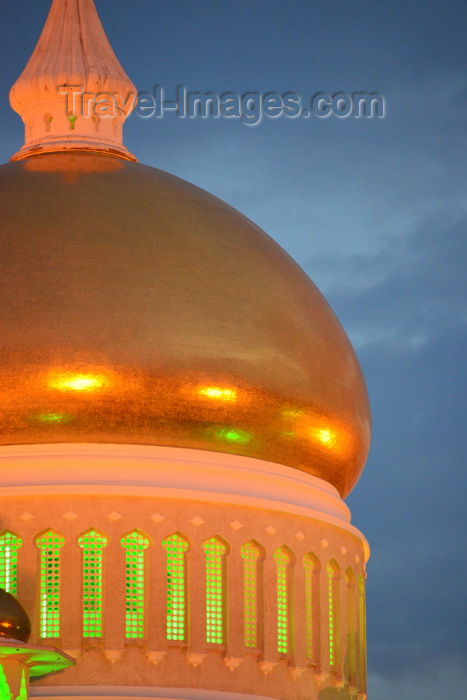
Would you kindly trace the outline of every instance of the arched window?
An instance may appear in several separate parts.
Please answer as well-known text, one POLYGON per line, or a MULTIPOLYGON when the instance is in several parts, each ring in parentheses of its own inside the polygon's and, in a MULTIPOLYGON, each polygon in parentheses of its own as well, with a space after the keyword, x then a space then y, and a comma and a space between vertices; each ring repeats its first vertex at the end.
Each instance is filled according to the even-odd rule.
POLYGON ((44 638, 55 638, 60 636, 60 550, 66 542, 62 534, 52 530, 47 530, 36 538, 35 543, 40 552, 39 571, 39 637, 44 638))
POLYGON ((83 551, 83 636, 87 638, 98 638, 102 636, 103 626, 103 575, 102 554, 107 542, 107 538, 96 530, 92 529, 79 536, 78 543, 83 551))
POLYGON ((276 562, 277 582, 277 644, 278 652, 287 654, 290 648, 290 627, 291 593, 290 567, 292 560, 291 554, 286 547, 281 547, 274 551, 274 558, 276 562))
POLYGON ((166 636, 168 640, 182 641, 186 641, 187 633, 187 590, 186 553, 188 549, 188 543, 182 535, 176 533, 163 540, 162 544, 166 551, 167 557, 166 571, 167 573, 167 602, 166 625, 166 636))
POLYGON ((340 589, 340 570, 336 560, 331 560, 327 566, 328 588, 328 631, 329 653, 329 662, 331 669, 338 669, 340 662, 340 589))
POLYGON ((22 545, 22 539, 7 529, 0 534, 0 587, 15 596, 17 595, 17 554, 18 550, 22 545))
POLYGON ((143 638, 145 633, 145 551, 150 543, 149 539, 136 529, 124 536, 121 540, 121 544, 125 551, 125 634, 127 638, 143 638))
POLYGON ((350 566, 346 571, 347 610, 347 645, 348 675, 349 683, 352 687, 356 685, 356 650, 357 646, 356 633, 356 612, 355 589, 355 577, 352 569, 350 566))
POLYGON ((224 634, 226 613, 225 604, 226 595, 225 574, 225 556, 227 549, 223 541, 216 537, 214 537, 204 542, 203 547, 206 557, 206 642, 211 643, 222 644, 224 640, 224 634))
POLYGON ((261 553, 259 546, 254 542, 248 542, 241 547, 241 555, 243 559, 243 604, 244 626, 244 646, 250 648, 257 648, 258 644, 258 626, 259 610, 258 599, 259 577, 258 567, 260 566, 261 553))
POLYGON ((306 654, 308 659, 312 661, 316 661, 318 653, 319 635, 319 622, 320 618, 319 603, 319 583, 320 563, 318 558, 313 553, 309 553, 304 556, 303 561, 305 572, 305 609, 306 631, 306 654))
POLYGON ((365 583, 363 578, 361 575, 358 579, 358 618, 359 640, 358 646, 359 668, 359 689, 364 693, 366 689, 366 612, 365 589, 365 583))

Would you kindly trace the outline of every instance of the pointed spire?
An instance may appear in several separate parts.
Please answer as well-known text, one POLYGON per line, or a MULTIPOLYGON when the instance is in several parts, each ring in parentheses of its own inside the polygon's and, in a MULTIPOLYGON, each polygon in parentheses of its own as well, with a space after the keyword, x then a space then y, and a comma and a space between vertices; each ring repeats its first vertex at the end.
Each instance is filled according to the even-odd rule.
POLYGON ((136 103, 136 89, 122 68, 111 47, 98 16, 93 0, 53 0, 48 17, 38 42, 24 70, 10 91, 10 103, 13 109, 20 114, 25 124, 25 144, 11 159, 16 160, 35 154, 74 150, 100 151, 115 154, 127 159, 136 160, 122 144, 122 129, 124 120, 136 103))

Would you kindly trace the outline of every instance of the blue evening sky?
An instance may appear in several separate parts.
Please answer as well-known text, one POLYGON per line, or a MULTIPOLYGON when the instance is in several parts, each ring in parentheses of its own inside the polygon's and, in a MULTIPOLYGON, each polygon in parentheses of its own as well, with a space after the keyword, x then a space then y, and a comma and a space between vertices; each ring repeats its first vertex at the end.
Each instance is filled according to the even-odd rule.
MULTIPOLYGON (((265 118, 258 126, 248 126, 237 119, 179 119, 174 115, 144 120, 133 114, 125 128, 125 143, 144 163, 170 171, 221 197, 260 225, 292 255, 319 286, 335 310, 357 350, 370 393, 374 426, 372 450, 365 472, 348 500, 355 524, 367 535, 373 550, 368 569, 369 698, 379 700, 464 700, 467 694, 465 581, 467 576, 465 551, 466 389, 467 314, 466 301, 466 72, 465 45, 467 5, 461 0, 121 0, 95 0, 101 19, 120 61, 141 92, 162 84, 171 99, 180 83, 193 92, 297 92, 306 100, 316 93, 380 92, 387 100, 384 119, 265 118)), ((22 143, 22 124, 8 105, 8 91, 30 56, 49 9, 49 0, 2 3, 0 55, 0 162, 5 162, 22 143)))

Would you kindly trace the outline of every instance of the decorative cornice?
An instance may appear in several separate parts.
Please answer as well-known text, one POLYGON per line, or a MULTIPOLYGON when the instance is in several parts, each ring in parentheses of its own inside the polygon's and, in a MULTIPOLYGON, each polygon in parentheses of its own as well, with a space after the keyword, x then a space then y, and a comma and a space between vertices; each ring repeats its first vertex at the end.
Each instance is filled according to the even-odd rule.
POLYGON ((350 524, 350 511, 334 487, 323 480, 287 466, 252 458, 202 450, 141 445, 56 443, 51 444, 8 446, 0 447, 0 485, 3 497, 31 494, 86 493, 139 495, 241 505, 289 513, 324 522, 346 531, 362 541, 367 559, 369 555, 369 546, 361 532, 350 524))

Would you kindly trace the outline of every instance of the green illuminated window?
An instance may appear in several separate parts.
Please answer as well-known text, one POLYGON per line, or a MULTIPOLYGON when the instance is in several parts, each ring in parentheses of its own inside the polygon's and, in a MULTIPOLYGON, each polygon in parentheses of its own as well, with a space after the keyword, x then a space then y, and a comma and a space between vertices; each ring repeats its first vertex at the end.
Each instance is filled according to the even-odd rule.
POLYGON ((12 532, 5 530, 0 536, 0 587, 15 596, 17 595, 17 553, 22 544, 22 540, 12 532))
POLYGON ((327 567, 328 577, 328 628, 329 650, 329 657, 330 665, 333 666, 335 659, 335 651, 334 647, 335 643, 335 635, 334 624, 335 620, 334 599, 333 589, 334 571, 331 565, 329 563, 327 567))
POLYGON ((347 655, 348 679, 350 684, 355 685, 356 681, 356 618, 355 589, 355 577, 352 569, 350 566, 346 571, 346 580, 347 588, 346 592, 347 602, 347 655))
POLYGON ((318 596, 318 591, 316 590, 318 583, 317 573, 319 573, 319 564, 314 554, 306 554, 303 558, 303 565, 305 568, 305 632, 306 654, 309 659, 313 659, 315 651, 314 646, 314 640, 316 633, 314 628, 318 621, 318 616, 316 608, 316 603, 318 596))
POLYGON ((241 553, 243 560, 243 600, 244 622, 244 646, 251 648, 256 648, 258 643, 257 638, 258 616, 258 566, 259 550, 257 546, 250 541, 242 546, 241 553))
POLYGON ((339 612, 339 569, 337 563, 333 562, 328 563, 327 567, 328 589, 328 631, 329 653, 329 662, 331 667, 336 667, 339 662, 340 627, 339 612))
POLYGON ((225 583, 224 556, 226 552, 226 548, 222 541, 214 537, 204 543, 203 547, 206 557, 206 642, 223 644, 224 634, 225 598, 225 583))
POLYGON ((289 581, 288 568, 291 561, 290 555, 283 546, 274 552, 274 558, 276 562, 277 570, 277 641, 279 653, 287 653, 289 649, 289 607, 290 603, 289 598, 289 581))
POLYGON ((363 577, 358 577, 358 617, 359 639, 358 653, 359 657, 359 685, 361 690, 365 692, 366 686, 366 612, 365 589, 365 585, 363 577))
POLYGON ((121 538, 121 544, 125 551, 125 563, 126 567, 125 588, 126 603, 125 616, 125 633, 127 638, 143 638, 145 630, 145 551, 150 544, 149 539, 136 530, 121 538))
POLYGON ((65 545, 65 539, 60 533, 49 530, 37 537, 35 543, 40 551, 40 589, 39 620, 40 637, 45 638, 60 637, 60 549, 65 545))
POLYGON ((167 602, 166 625, 166 635, 168 640, 186 641, 187 619, 186 563, 186 552, 188 548, 188 542, 180 535, 176 533, 165 539, 162 544, 166 550, 167 558, 167 602))
POLYGON ((305 556, 304 560, 305 574, 305 608, 306 630, 306 653, 308 658, 313 658, 313 594, 312 590, 313 582, 313 565, 309 557, 305 556))
POLYGON ((100 533, 94 530, 90 530, 79 537, 78 542, 79 546, 83 549, 83 636, 88 637, 97 638, 102 636, 103 600, 103 576, 102 553, 107 543, 107 538, 100 533))

